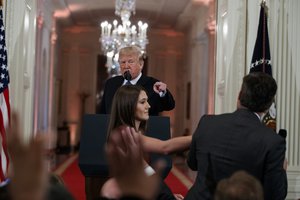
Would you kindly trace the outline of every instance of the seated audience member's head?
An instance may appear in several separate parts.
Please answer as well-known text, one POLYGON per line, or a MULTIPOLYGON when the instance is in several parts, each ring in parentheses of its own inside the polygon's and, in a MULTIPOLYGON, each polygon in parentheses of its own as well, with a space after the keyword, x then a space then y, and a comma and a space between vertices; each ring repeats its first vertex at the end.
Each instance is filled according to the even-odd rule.
POLYGON ((263 190, 260 182, 253 176, 244 171, 239 171, 237 172, 236 172, 230 177, 226 179, 221 180, 218 184, 215 193, 215 200, 262 200, 264 199, 263 194, 263 190))
POLYGON ((245 107, 249 109, 250 111, 255 112, 264 112, 268 110, 272 103, 277 90, 277 85, 275 80, 269 75, 265 73, 259 72, 254 72, 256 73, 251 73, 247 75, 243 78, 243 82, 241 88, 238 98, 238 107, 245 107))

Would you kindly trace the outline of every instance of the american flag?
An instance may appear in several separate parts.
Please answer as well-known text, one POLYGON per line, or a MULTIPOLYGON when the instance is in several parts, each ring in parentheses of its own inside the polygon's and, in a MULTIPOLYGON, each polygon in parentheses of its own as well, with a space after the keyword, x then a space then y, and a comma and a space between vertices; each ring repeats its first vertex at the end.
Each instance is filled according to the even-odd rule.
POLYGON ((9 159, 8 155, 6 139, 6 130, 9 125, 10 121, 10 114, 9 91, 9 87, 8 89, 9 81, 9 77, 7 63, 7 52, 5 40, 5 33, 3 21, 3 11, 1 6, 0 11, 0 134, 1 132, 0 140, 1 144, 0 145, 0 182, 2 182, 6 179, 7 171, 9 163, 9 159))

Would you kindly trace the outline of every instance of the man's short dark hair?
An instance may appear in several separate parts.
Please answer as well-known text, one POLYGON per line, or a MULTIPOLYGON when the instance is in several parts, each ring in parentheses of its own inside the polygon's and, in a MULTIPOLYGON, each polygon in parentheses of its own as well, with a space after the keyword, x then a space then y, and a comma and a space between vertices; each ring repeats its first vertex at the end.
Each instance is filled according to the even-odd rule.
POLYGON ((259 72, 255 72, 247 75, 243 78, 243 81, 241 89, 239 96, 240 104, 245 107, 254 112, 263 112, 269 109, 269 108, 274 100, 274 97, 276 93, 277 89, 277 85, 275 80, 269 75, 265 73, 259 72))

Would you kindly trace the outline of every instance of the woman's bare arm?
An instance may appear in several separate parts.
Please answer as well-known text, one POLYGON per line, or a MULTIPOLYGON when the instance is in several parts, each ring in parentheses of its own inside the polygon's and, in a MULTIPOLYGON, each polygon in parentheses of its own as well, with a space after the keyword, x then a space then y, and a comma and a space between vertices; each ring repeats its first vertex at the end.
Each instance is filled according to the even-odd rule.
POLYGON ((184 136, 176 137, 166 140, 162 140, 151 137, 149 137, 144 135, 140 138, 142 139, 142 143, 144 150, 144 151, 148 152, 166 154, 170 154, 176 152, 187 150, 189 148, 192 138, 192 136, 184 136))

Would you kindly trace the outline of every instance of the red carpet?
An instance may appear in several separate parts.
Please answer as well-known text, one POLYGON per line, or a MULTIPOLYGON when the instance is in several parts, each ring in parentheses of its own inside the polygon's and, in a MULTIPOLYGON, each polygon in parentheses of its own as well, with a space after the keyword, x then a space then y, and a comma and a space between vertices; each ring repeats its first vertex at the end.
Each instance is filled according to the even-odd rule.
MULTIPOLYGON (((72 193, 76 200, 85 200, 85 180, 78 166, 78 159, 76 159, 62 172, 61 176, 63 179, 68 190, 72 193)), ((187 192, 187 188, 171 171, 165 180, 165 181, 172 191, 173 193, 177 194, 181 194, 185 196, 187 192)))
POLYGON ((85 200, 85 181, 84 177, 81 172, 78 165, 78 159, 76 159, 61 175, 64 181, 66 186, 75 198, 77 200, 85 200))
POLYGON ((180 194, 184 196, 185 196, 188 190, 184 184, 183 186, 183 184, 171 171, 165 179, 166 184, 170 187, 171 191, 175 194, 180 194))

